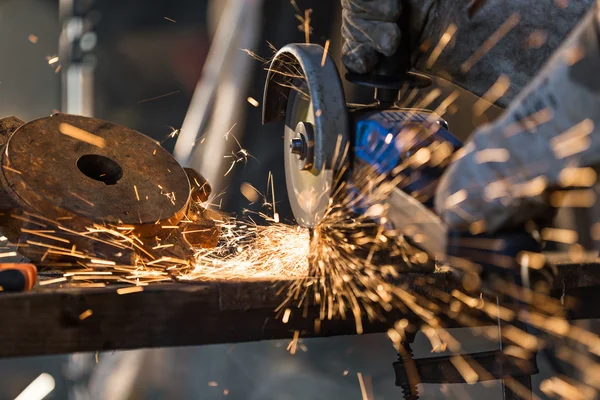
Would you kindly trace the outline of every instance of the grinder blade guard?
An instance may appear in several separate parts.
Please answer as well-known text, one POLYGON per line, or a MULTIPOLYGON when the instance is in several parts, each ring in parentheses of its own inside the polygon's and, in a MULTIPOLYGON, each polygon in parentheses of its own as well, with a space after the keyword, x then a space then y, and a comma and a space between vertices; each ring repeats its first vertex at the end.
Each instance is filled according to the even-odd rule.
POLYGON ((343 89, 337 67, 321 46, 313 44, 291 44, 284 47, 275 55, 268 73, 263 102, 263 123, 275 121, 284 121, 284 148, 286 183, 289 200, 295 219, 300 226, 314 228, 325 215, 336 180, 346 164, 346 158, 349 136, 348 117, 343 89))
MULTIPOLYGON (((453 150, 461 145, 447 132, 445 122, 427 110, 403 109, 396 107, 393 102, 402 84, 420 87, 432 82, 421 74, 407 73, 401 80, 346 76, 353 82, 378 89, 375 94, 389 94, 392 101, 384 101, 380 98, 373 104, 347 109, 338 69, 323 47, 313 44, 291 44, 284 47, 275 55, 268 73, 263 104, 263 122, 285 121, 284 145, 286 182, 289 200, 297 223, 302 226, 312 228, 319 223, 328 207, 334 184, 339 178, 348 180, 346 189, 354 190, 359 197, 365 197, 362 183, 353 181, 359 170, 372 169, 377 173, 387 175, 408 155, 415 151, 415 146, 426 145, 415 140, 403 145, 403 138, 415 137, 405 133, 412 126, 424 127, 432 119, 433 130, 424 130, 432 133, 434 139, 429 138, 427 144, 435 140, 451 142, 453 150), (389 141, 389 135, 393 135, 393 141, 389 141)), ((419 232, 429 232, 426 249, 430 254, 443 252, 445 247, 445 230, 438 217, 411 196, 411 188, 398 188, 386 198, 380 199, 388 210, 393 227, 400 234, 409 234, 417 223, 419 232)), ((351 210, 361 215, 371 204, 356 200, 351 210)), ((434 179, 440 175, 428 173, 419 181, 434 179)))

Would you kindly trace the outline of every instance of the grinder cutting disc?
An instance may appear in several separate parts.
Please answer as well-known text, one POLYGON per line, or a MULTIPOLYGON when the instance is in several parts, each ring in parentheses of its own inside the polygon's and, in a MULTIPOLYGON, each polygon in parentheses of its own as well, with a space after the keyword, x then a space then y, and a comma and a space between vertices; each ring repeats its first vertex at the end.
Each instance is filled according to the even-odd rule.
POLYGON ((285 119, 284 145, 286 184, 291 207, 298 224, 310 228, 315 227, 325 215, 334 186, 334 180, 344 165, 349 133, 345 99, 338 71, 334 63, 321 46, 312 44, 292 44, 284 47, 276 54, 272 62, 267 79, 263 112, 263 122, 285 119))

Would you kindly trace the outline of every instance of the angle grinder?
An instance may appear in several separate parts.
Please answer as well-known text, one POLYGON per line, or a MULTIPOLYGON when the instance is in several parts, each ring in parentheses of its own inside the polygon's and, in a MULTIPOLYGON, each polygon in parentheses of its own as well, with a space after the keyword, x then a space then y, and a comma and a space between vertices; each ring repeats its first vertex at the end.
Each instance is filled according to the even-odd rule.
MULTIPOLYGON (((347 105, 338 68, 322 46, 315 44, 289 44, 280 49, 273 58, 268 72, 263 101, 263 123, 278 121, 284 122, 284 145, 286 184, 289 199, 296 223, 312 230, 323 220, 342 182, 345 191, 355 191, 364 199, 370 199, 365 193, 374 181, 391 183, 395 186, 382 198, 374 200, 385 206, 387 213, 373 217, 388 225, 396 232, 418 243, 418 247, 437 259, 467 258, 479 264, 496 268, 500 259, 500 269, 520 270, 516 256, 524 251, 540 252, 540 243, 524 230, 491 235, 467 232, 448 232, 441 220, 431 209, 437 182, 456 151, 462 147, 461 141, 450 133, 447 122, 430 110, 400 108, 396 104, 400 88, 423 88, 432 84, 432 80, 426 75, 409 71, 406 63, 399 62, 400 72, 372 75, 346 74, 345 78, 353 83, 374 88, 374 103, 365 105, 347 105), (500 244, 491 249, 482 247, 481 242, 491 240, 500 244), (364 179, 364 170, 369 170, 373 179, 364 179)), ((363 213, 374 204, 355 201, 351 207, 353 212, 363 213)), ((386 60, 385 65, 389 66, 391 60, 386 60)))

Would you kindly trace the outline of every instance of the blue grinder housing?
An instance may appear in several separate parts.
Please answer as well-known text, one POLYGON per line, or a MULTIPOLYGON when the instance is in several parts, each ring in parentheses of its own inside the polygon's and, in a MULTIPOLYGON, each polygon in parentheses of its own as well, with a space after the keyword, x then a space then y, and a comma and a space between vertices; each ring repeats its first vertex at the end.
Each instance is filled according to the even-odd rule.
MULTIPOLYGON (((351 136, 354 140, 354 149, 355 165, 365 164, 375 169, 377 173, 389 176, 395 168, 422 148, 426 147, 435 142, 442 143, 449 143, 455 151, 462 147, 462 142, 450 133, 446 122, 427 110, 403 109, 392 109, 388 110, 352 113, 354 131, 351 136)), ((402 187, 403 191, 412 194, 433 184, 440 178, 446 166, 431 166, 424 164, 417 169, 407 168, 399 172, 406 177, 408 183, 402 187)), ((434 197, 430 197, 423 202, 427 207, 432 207, 434 197)))

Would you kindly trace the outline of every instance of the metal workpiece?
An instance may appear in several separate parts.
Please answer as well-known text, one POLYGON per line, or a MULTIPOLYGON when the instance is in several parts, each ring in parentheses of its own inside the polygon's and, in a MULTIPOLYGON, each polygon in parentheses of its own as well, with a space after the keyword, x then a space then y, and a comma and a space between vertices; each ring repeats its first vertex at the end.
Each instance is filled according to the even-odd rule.
POLYGON ((206 242, 216 243, 214 236, 219 237, 214 223, 203 216, 201 207, 196 204, 209 198, 210 186, 196 171, 183 169, 159 143, 134 130, 103 120, 65 114, 56 114, 25 123, 12 116, 0 120, 0 137, 2 142, 0 184, 3 194, 0 206, 3 212, 0 222, 2 232, 14 243, 21 244, 19 251, 37 263, 69 257, 46 254, 48 249, 70 249, 75 246, 73 253, 90 255, 119 262, 129 261, 135 252, 111 246, 100 232, 91 236, 90 228, 121 230, 133 234, 143 246, 151 248, 164 239, 177 243, 165 252, 180 256, 191 255, 190 244, 183 237, 180 229, 170 229, 181 224, 198 225, 211 228, 206 242), (41 230, 50 230, 51 237, 45 237, 41 230), (43 245, 31 245, 31 240, 43 245), (190 219, 193 214, 197 221, 190 219))

